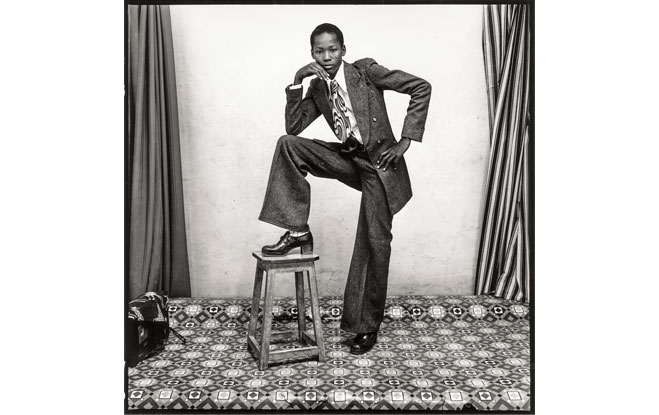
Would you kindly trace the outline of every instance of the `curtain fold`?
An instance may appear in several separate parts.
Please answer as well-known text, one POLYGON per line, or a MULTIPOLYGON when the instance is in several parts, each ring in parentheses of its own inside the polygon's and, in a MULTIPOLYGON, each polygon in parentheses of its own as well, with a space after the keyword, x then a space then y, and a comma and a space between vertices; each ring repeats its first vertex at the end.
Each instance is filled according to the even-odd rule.
POLYGON ((190 297, 191 291, 184 214, 176 87, 171 22, 168 5, 128 5, 128 44, 127 115, 128 133, 127 154, 128 172, 127 177, 130 187, 129 212, 129 289, 131 300, 148 290, 164 290, 174 297, 190 297))
POLYGON ((490 155, 486 191, 486 196, 478 258, 475 294, 490 294, 508 299, 530 302, 529 203, 529 171, 528 154, 530 109, 529 104, 530 40, 529 7, 525 5, 485 5, 483 11, 483 48, 488 100, 490 135, 490 155))

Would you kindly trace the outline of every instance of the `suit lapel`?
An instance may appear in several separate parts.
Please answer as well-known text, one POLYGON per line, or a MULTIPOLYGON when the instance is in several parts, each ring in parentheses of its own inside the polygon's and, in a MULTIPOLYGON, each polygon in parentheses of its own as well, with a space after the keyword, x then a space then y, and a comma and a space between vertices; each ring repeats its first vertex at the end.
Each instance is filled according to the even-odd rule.
POLYGON ((353 65, 346 62, 344 62, 344 72, 347 90, 363 143, 365 145, 367 144, 369 135, 368 108, 368 89, 364 77, 355 69, 353 65))
POLYGON ((331 109, 329 105, 328 98, 327 86, 323 80, 316 79, 313 86, 314 90, 313 94, 317 97, 317 104, 319 105, 319 109, 326 119, 329 124, 331 119, 331 109))

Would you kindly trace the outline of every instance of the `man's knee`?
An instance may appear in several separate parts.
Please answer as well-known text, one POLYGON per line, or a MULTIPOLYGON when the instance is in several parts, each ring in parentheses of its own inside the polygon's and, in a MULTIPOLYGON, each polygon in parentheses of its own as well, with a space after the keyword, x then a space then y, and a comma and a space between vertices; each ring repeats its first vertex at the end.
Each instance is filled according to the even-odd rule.
POLYGON ((393 235, 390 229, 382 228, 377 230, 369 230, 368 235, 369 240, 372 244, 376 244, 380 246, 388 246, 392 243, 393 235))
POLYGON ((278 139, 277 145, 278 147, 285 146, 289 146, 297 140, 299 138, 296 136, 287 134, 282 136, 278 139))
POLYGON ((379 210, 376 208, 369 212, 370 216, 368 219, 368 231, 367 229, 368 238, 375 243, 382 244, 390 244, 393 238, 392 231, 392 218, 388 211, 384 209, 379 210))

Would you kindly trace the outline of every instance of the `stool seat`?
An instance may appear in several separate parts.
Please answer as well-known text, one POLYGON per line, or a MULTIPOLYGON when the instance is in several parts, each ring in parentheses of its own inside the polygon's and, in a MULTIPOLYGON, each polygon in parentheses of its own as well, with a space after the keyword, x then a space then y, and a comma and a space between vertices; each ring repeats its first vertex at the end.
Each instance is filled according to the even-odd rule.
POLYGON ((321 320, 314 262, 319 259, 319 255, 313 253, 309 254, 296 253, 279 256, 265 256, 260 251, 256 251, 251 254, 257 261, 250 319, 247 336, 247 343, 250 350, 258 360, 259 370, 265 370, 271 362, 317 357, 319 362, 325 362, 325 357, 322 332, 321 320), (271 332, 272 318, 272 310, 275 282, 275 277, 287 273, 295 273, 296 298, 298 311, 298 331, 271 332), (304 293, 304 281, 305 273, 309 288, 314 332, 313 337, 306 332, 304 293), (270 340, 291 338, 297 334, 297 340, 307 346, 299 348, 270 351, 270 340), (256 330, 259 306, 261 301, 264 274, 266 283, 263 311, 263 324, 262 335, 260 339, 256 339, 256 330))
POLYGON ((319 255, 313 253, 309 254, 291 253, 281 256, 269 256, 263 255, 261 251, 254 251, 251 255, 255 258, 266 263, 279 264, 297 263, 300 262, 315 261, 319 259, 319 255))

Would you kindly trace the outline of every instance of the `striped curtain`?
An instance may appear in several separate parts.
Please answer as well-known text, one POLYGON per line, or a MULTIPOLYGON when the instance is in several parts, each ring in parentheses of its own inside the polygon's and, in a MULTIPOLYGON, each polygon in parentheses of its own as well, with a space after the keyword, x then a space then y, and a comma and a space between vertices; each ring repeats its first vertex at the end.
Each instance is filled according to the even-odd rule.
POLYGON ((490 128, 490 153, 486 196, 477 267, 475 294, 488 294, 513 300, 530 302, 529 179, 529 122, 530 118, 529 99, 530 45, 529 6, 524 4, 512 5, 485 5, 483 20, 483 46, 487 87, 490 128))

